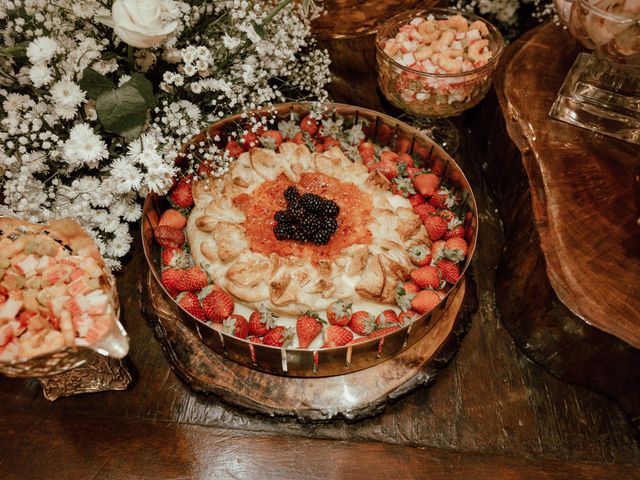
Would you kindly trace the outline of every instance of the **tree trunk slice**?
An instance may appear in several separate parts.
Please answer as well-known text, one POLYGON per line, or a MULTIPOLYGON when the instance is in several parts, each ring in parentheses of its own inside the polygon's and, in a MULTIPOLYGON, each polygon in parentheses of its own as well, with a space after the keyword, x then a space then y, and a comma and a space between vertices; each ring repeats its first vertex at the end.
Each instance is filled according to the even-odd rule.
POLYGON ((338 376, 317 378, 298 378, 273 375, 245 367, 217 354, 205 346, 177 317, 148 270, 141 279, 142 313, 151 325, 174 372, 195 391, 219 396, 226 402, 261 414, 294 417, 301 421, 327 421, 338 418, 357 420, 382 412, 388 403, 412 391, 419 386, 433 383, 438 372, 453 357, 471 321, 471 316, 478 306, 473 280, 465 279, 439 322, 418 342, 387 361, 364 370, 338 376))
POLYGON ((551 24, 546 24, 530 32, 509 48, 495 79, 496 95, 486 103, 478 121, 489 126, 490 152, 487 170, 500 199, 505 230, 505 249, 499 263, 496 281, 497 304, 504 323, 522 350, 561 379, 592 387, 615 397, 640 428, 640 324, 640 230, 635 226, 638 213, 633 184, 640 151, 637 147, 556 121, 547 116, 557 92, 579 49, 569 33, 551 24))

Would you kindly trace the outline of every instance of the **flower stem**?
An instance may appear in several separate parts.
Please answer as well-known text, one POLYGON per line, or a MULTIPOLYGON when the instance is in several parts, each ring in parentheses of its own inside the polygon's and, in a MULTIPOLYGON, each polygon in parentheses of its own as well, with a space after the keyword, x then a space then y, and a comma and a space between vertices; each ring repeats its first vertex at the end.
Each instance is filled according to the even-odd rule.
POLYGON ((130 68, 130 72, 133 73, 135 69, 134 54, 134 50, 132 46, 128 44, 128 60, 130 68))

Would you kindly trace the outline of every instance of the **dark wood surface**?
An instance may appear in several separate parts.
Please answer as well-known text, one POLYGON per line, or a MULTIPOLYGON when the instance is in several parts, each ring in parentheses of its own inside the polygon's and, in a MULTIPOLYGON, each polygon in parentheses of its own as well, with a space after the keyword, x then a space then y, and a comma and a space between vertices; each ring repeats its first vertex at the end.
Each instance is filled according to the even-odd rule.
POLYGON ((549 23, 524 36, 507 54, 495 80, 497 95, 488 99, 478 121, 490 127, 492 144, 487 164, 490 179, 500 197, 506 236, 505 250, 499 262, 496 288, 498 305, 506 326, 522 349, 560 378, 598 389, 615 397, 640 429, 640 351, 637 347, 640 336, 640 229, 634 222, 640 214, 633 199, 634 169, 640 169, 640 149, 622 141, 614 140, 548 118, 548 111, 579 48, 566 30, 549 23), (549 69, 544 54, 559 41, 566 47, 555 52, 559 68, 549 69), (524 95, 534 90, 537 95, 524 95))
MULTIPOLYGON (((431 388, 422 388, 390 405, 382 415, 354 423, 339 421, 323 424, 303 424, 290 420, 254 415, 225 404, 217 398, 193 393, 174 376, 140 310, 137 282, 145 260, 138 246, 118 279, 125 325, 133 341, 129 360, 135 380, 130 390, 80 396, 49 402, 44 399, 35 380, 0 378, 0 470, 3 478, 377 478, 640 478, 640 450, 631 423, 616 402, 602 394, 561 381, 523 355, 501 323, 496 308, 495 275, 504 242, 499 208, 485 181, 481 167, 487 160, 488 137, 485 128, 465 132, 463 149, 457 158, 474 188, 480 212, 480 235, 473 267, 480 306, 457 355, 431 388)), ((366 106, 377 107, 381 104, 374 89, 365 91, 359 98, 368 100, 366 106)), ((462 126, 473 125, 478 109, 466 115, 462 126)), ((338 88, 333 93, 337 101, 349 100, 338 88)))

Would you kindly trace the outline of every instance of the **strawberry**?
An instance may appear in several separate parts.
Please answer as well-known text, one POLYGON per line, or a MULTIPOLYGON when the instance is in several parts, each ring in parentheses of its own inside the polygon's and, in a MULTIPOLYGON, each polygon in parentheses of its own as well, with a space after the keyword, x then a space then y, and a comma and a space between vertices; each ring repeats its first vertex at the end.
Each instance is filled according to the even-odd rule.
POLYGON ((390 160, 386 159, 387 160, 382 160, 375 164, 375 170, 377 170, 388 179, 390 180, 398 175, 398 171, 397 164, 390 160))
POLYGON ((188 268, 190 260, 188 254, 184 250, 175 248, 166 248, 162 250, 162 261, 163 265, 167 267, 178 268, 188 268))
POLYGON ((336 139, 332 137, 328 137, 324 139, 323 143, 324 149, 328 149, 334 146, 340 147, 341 146, 340 142, 336 139))
POLYGON ((245 151, 249 150, 251 148, 257 147, 261 145, 260 143, 259 136, 255 133, 251 131, 247 131, 249 132, 244 133, 239 143, 245 151))
POLYGON ((300 123, 300 129, 305 132, 307 132, 311 136, 315 136, 318 131, 318 122, 309 115, 305 116, 300 123))
POLYGON ((190 181, 185 176, 169 191, 169 198, 173 204, 179 208, 190 208, 194 204, 193 200, 192 191, 192 186, 190 181))
POLYGON ((459 225, 449 230, 445 233, 444 238, 446 240, 453 238, 464 238, 465 236, 465 230, 463 226, 459 225))
POLYGON ((296 319, 296 331, 300 348, 307 348, 310 344, 321 332, 323 327, 322 324, 318 318, 311 315, 302 315, 296 319))
POLYGON ((370 339, 365 336, 365 337, 356 338, 347 343, 345 346, 349 346, 368 341, 370 339))
POLYGON ((244 150, 241 145, 237 142, 233 140, 229 140, 226 146, 225 145, 225 150, 231 158, 238 158, 243 152, 244 154, 244 150))
POLYGON ((269 143, 273 145, 273 149, 279 147, 283 141, 283 137, 282 133, 276 130, 265 130, 260 137, 264 145, 267 146, 269 143))
POLYGON ((419 318, 420 315, 416 312, 412 310, 408 310, 405 312, 401 312, 399 316, 398 317, 398 321, 400 324, 404 326, 412 323, 419 318))
POLYGON ((406 167, 414 167, 414 161, 412 156, 406 153, 400 153, 399 163, 404 163, 406 167))
POLYGON ((440 177, 431 173, 422 173, 413 178, 413 182, 416 189, 419 193, 425 197, 431 197, 437 190, 440 184, 440 177))
POLYGON ((158 225, 161 226, 168 226, 180 230, 184 228, 187 222, 187 217, 178 211, 174 209, 167 209, 161 216, 158 225))
POLYGON ((380 313, 376 318, 375 322, 376 328, 382 328, 386 327, 391 326, 398 323, 398 316, 396 312, 390 309, 389 309, 380 313))
POLYGON ((415 295, 415 296, 411 302, 411 309, 421 314, 425 313, 430 311, 437 306, 441 299, 439 295, 435 292, 431 290, 424 290, 415 295))
POLYGON ((249 331, 249 324, 245 317, 238 315, 231 315, 223 321, 223 326, 225 331, 230 334, 243 339, 247 338, 249 331))
POLYGON ((423 173, 423 170, 420 168, 412 166, 407 166, 405 170, 406 175, 410 178, 413 179, 417 176, 423 173))
POLYGON ((314 151, 317 153, 322 153, 326 150, 325 149, 324 143, 323 143, 319 141, 314 141, 314 151))
POLYGON ((440 271, 443 279, 451 284, 455 284, 459 279, 461 274, 459 265, 456 263, 448 259, 443 259, 438 262, 436 266, 440 271))
POLYGON ((411 282, 403 282, 402 287, 408 295, 409 294, 415 294, 419 292, 420 288, 415 284, 411 282))
POLYGON ((377 127, 376 133, 378 140, 380 144, 385 145, 389 144, 393 136, 394 132, 394 128, 384 123, 380 123, 377 127))
POLYGON ((445 219, 437 215, 433 214, 421 217, 424 225, 427 231, 429 237, 431 241, 435 241, 441 239, 448 230, 447 223, 445 219))
POLYGON ((474 232, 474 228, 470 225, 465 228, 464 237, 468 243, 471 243, 473 238, 474 232))
POLYGON ((207 319, 214 323, 221 323, 233 313, 235 305, 232 297, 226 292, 222 290, 214 290, 206 296, 202 302, 203 309, 207 319))
POLYGON ((377 338, 384 336, 390 333, 399 329, 399 326, 388 326, 374 331, 367 336, 368 339, 377 338))
POLYGON ((263 306, 260 306, 259 310, 252 312, 249 319, 249 329, 251 335, 262 337, 275 325, 274 320, 275 315, 271 311, 271 310, 263 306))
POLYGON ((444 171, 445 167, 445 163, 440 159, 435 157, 432 159, 432 163, 430 167, 432 173, 438 176, 441 176, 444 171))
POLYGON ((375 150, 373 144, 370 142, 363 142, 358 146, 358 150, 363 160, 368 159, 373 159, 375 156, 375 150))
POLYGON ((435 213, 436 211, 435 207, 434 207, 428 203, 423 203, 414 207, 414 213, 420 217, 421 218, 427 215, 429 215, 435 213))
POLYGON ((445 257, 444 250, 445 240, 439 240, 432 243, 431 248, 432 257, 432 261, 434 264, 441 260, 441 259, 445 257))
POLYGON ((327 318, 330 324, 334 325, 343 326, 347 325, 349 323, 351 315, 351 303, 347 303, 343 301, 339 300, 329 305, 326 311, 327 318))
POLYGON ((301 145, 305 145, 305 140, 302 132, 298 132, 289 140, 293 143, 301 145))
POLYGON ((277 326, 270 330, 269 330, 263 338, 263 344, 276 347, 285 347, 289 345, 291 341, 292 335, 292 329, 281 326, 277 326))
POLYGON ((438 268, 431 266, 423 266, 411 272, 410 276, 413 281, 416 285, 422 289, 437 289, 439 285, 441 280, 440 275, 438 268))
POLYGON ((180 291, 177 285, 178 285, 180 281, 183 274, 183 270, 168 268, 163 270, 161 276, 161 280, 162 284, 172 297, 175 297, 180 291))
POLYGON ((174 228, 169 226, 164 225, 162 226, 158 226, 154 231, 155 238, 158 244, 164 248, 172 248, 179 249, 183 246, 186 241, 186 238, 182 230, 174 228))
POLYGON ((176 301, 182 308, 195 317, 200 320, 205 320, 205 315, 199 300, 195 294, 191 292, 182 292, 177 296, 176 301))
POLYGON ((380 161, 387 161, 391 162, 395 164, 400 160, 400 156, 396 153, 387 149, 380 154, 380 161))
POLYGON ((414 209, 419 205, 425 203, 425 199, 422 195, 418 194, 414 194, 409 197, 409 200, 411 204, 414 209))
POLYGON ((348 327, 355 333, 362 336, 365 336, 372 332, 375 327, 375 320, 373 316, 367 312, 363 311, 357 311, 352 314, 348 327))
POLYGON ((406 137, 398 137, 396 140, 396 151, 400 154, 406 154, 410 151, 412 143, 412 142, 413 141, 406 137))
POLYGON ((444 245, 444 253, 445 257, 451 260, 458 262, 464 260, 467 255, 468 251, 468 246, 466 241, 463 238, 455 237, 453 238, 447 239, 444 245))
POLYGON ((353 339, 353 334, 348 330, 346 328, 335 325, 329 325, 325 331, 324 336, 325 342, 322 348, 331 347, 336 347, 345 345, 353 339))
POLYGON ((431 250, 425 245, 414 245, 408 250, 408 254, 411 260, 416 266, 421 267, 431 264, 432 255, 431 257, 431 250))
MULTIPOLYGON (((260 337, 254 336, 250 336, 246 339, 252 343, 261 344, 263 344, 263 339, 260 337)), ((255 360, 254 361, 255 363, 255 360)))
POLYGON ((194 266, 188 269, 178 270, 182 273, 177 278, 176 287, 181 291, 196 291, 200 290, 209 284, 209 280, 207 275, 199 266, 194 266))
POLYGON ((440 208, 438 214, 438 215, 442 217, 448 222, 449 222, 456 220, 458 224, 459 223, 455 214, 455 213, 448 209, 444 208, 440 208))

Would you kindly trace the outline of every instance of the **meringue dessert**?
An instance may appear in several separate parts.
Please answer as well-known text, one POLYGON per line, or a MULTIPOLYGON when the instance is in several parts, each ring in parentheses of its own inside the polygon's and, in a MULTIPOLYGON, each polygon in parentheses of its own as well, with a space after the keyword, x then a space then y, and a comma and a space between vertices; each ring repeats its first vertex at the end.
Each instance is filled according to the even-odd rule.
POLYGON ((194 207, 189 216, 186 233, 193 260, 206 271, 212 281, 232 295, 239 305, 254 310, 264 306, 281 316, 294 317, 308 311, 322 311, 338 299, 352 303, 354 310, 363 309, 375 314, 395 306, 396 287, 415 269, 407 252, 412 246, 430 243, 427 231, 407 198, 391 193, 389 180, 376 170, 369 172, 365 165, 350 161, 337 145, 321 153, 313 153, 304 145, 283 142, 278 151, 256 147, 240 155, 224 176, 198 181, 193 188, 194 207))

